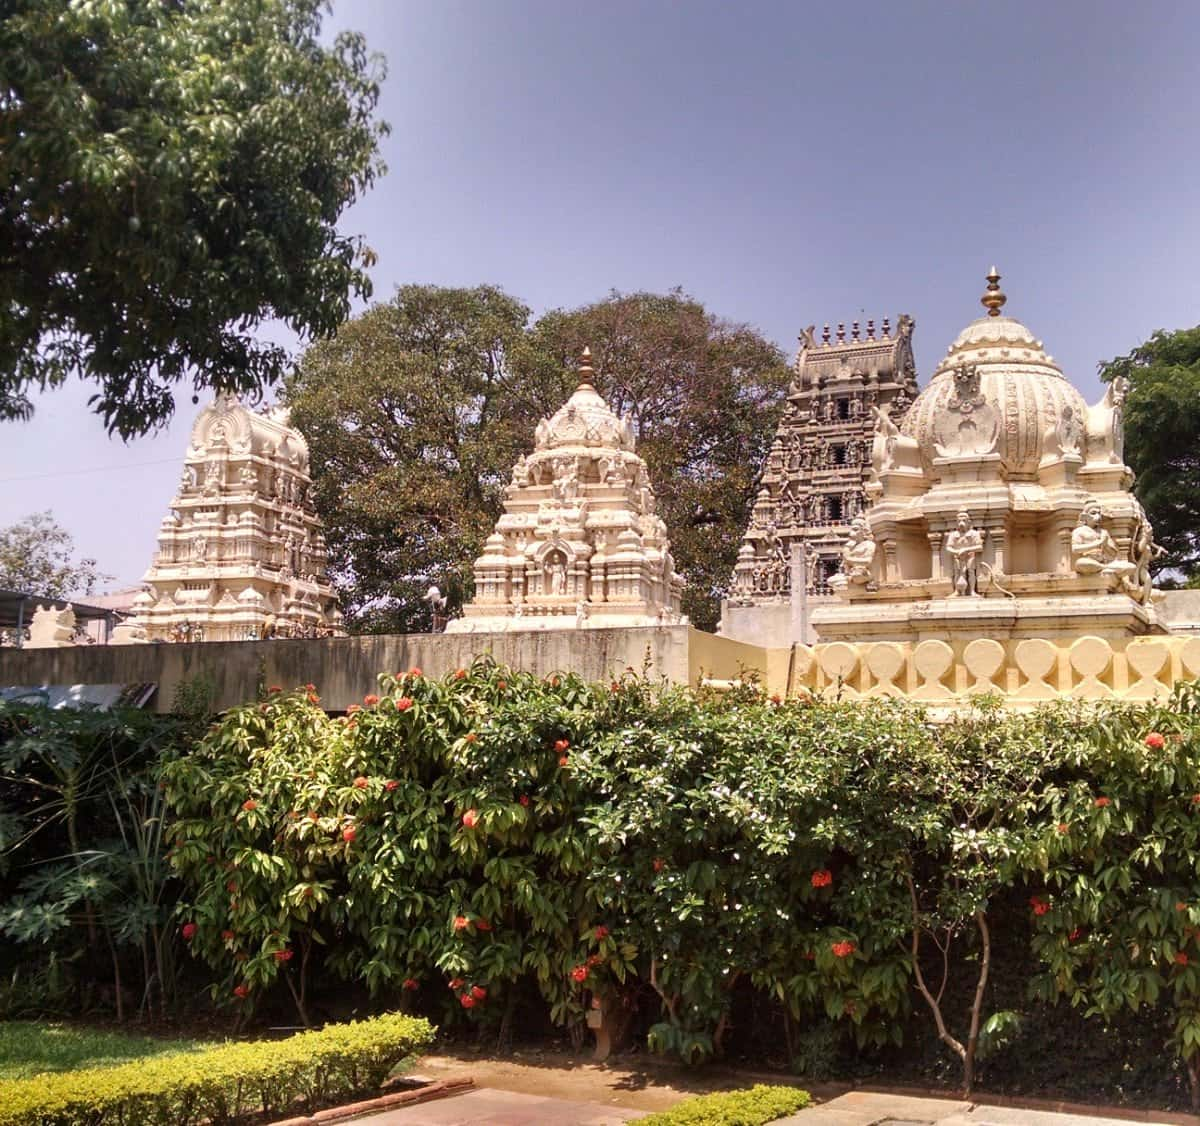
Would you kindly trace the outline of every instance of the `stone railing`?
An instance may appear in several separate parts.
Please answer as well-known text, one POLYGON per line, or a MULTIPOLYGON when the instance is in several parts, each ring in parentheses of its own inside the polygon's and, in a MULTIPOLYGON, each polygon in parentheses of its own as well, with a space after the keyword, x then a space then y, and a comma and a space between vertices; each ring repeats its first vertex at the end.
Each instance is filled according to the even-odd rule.
POLYGON ((944 707, 960 706, 978 695, 995 694, 1009 707, 1024 709, 1058 699, 1146 701, 1166 697, 1175 683, 1200 677, 1200 637, 1156 636, 1111 641, 1086 635, 1066 645, 1039 638, 1002 642, 985 638, 954 644, 932 639, 913 644, 892 642, 856 643, 837 642, 796 647, 786 685, 789 695, 805 691, 844 698, 897 696, 944 707))

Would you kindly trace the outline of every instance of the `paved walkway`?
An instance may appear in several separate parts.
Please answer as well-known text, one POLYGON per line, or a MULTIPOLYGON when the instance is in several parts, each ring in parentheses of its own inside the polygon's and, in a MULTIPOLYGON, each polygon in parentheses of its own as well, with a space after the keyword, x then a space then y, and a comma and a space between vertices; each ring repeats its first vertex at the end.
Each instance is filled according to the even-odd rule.
MULTIPOLYGON (((982 1106, 951 1099, 926 1098, 870 1092, 851 1092, 778 1121, 777 1126, 1004 1126, 1131 1126, 1130 1120, 1014 1108, 982 1106)), ((368 1126, 614 1126, 643 1117, 646 1112, 594 1103, 538 1096, 491 1088, 479 1088, 460 1095, 377 1114, 355 1120, 368 1126)), ((1157 1123, 1139 1119, 1143 1126, 1164 1126, 1189 1120, 1186 1116, 1173 1115, 1157 1123)))
MULTIPOLYGON (((854 1091, 781 1120, 774 1126, 918 1126, 1131 1126, 1130 1120, 1113 1118, 981 1105, 950 1099, 926 1098, 870 1092, 854 1091)), ((1165 1119, 1160 1123, 1146 1123, 1143 1118, 1141 1126, 1168 1126, 1165 1119)), ((1180 1116, 1170 1116, 1175 1123, 1182 1120, 1180 1116)))

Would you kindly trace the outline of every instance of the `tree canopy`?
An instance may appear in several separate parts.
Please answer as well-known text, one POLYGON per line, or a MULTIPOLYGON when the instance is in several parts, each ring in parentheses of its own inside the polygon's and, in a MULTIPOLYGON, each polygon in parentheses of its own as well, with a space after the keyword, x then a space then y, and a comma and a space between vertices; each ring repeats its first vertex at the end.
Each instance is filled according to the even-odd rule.
POLYGON ((285 350, 253 336, 258 322, 277 317, 302 337, 331 335, 348 314, 352 295, 369 296, 370 249, 336 229, 338 216, 384 171, 377 146, 387 126, 372 120, 384 67, 358 34, 341 33, 330 47, 321 42, 322 0, 190 0, 184 3, 70 3, 66 0, 9 0, 0 29, 0 420, 29 416, 32 391, 58 385, 75 373, 99 386, 92 402, 110 430, 128 439, 167 422, 174 408, 172 388, 181 381, 255 396, 284 373, 285 350))
POLYGON ((1155 538, 1167 551, 1155 564, 1155 570, 1178 570, 1191 579, 1200 577, 1200 326, 1169 332, 1161 330, 1129 353, 1100 365, 1101 377, 1107 381, 1119 376, 1129 379, 1130 386, 1125 411, 1125 459, 1136 474, 1135 490, 1155 530, 1155 538))
POLYGON ((90 558, 76 559, 74 541, 70 533, 55 521, 50 511, 32 514, 13 525, 0 529, 0 588, 56 598, 93 594, 96 588, 112 577, 99 571, 95 560, 90 558))
POLYGON ((531 325, 528 307, 494 287, 460 289, 407 285, 389 302, 344 325, 334 340, 319 342, 306 352, 284 391, 294 419, 311 444, 316 504, 326 523, 334 575, 351 623, 364 631, 426 629, 429 617, 420 596, 435 583, 458 605, 472 594, 472 565, 501 510, 504 489, 518 455, 531 449, 536 421, 558 409, 575 387, 575 364, 585 343, 593 353, 598 388, 618 413, 632 413, 640 455, 646 459, 678 567, 688 583, 683 609, 703 628, 714 627, 788 377, 780 352, 753 329, 720 319, 683 293, 612 295, 580 309, 551 311, 531 325))

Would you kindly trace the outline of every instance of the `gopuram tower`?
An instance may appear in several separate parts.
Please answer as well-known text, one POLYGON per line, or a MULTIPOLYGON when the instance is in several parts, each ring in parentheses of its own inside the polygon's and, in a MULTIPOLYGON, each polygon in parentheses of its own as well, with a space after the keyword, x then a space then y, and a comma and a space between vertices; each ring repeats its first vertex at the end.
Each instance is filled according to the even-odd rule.
POLYGON ((839 570, 852 523, 869 504, 865 486, 870 476, 872 439, 880 414, 899 422, 918 393, 912 346, 913 317, 901 314, 894 329, 886 317, 878 329, 873 319, 831 329, 826 324, 819 340, 812 325, 802 333, 785 411, 767 458, 751 519, 740 549, 729 596, 722 606, 721 634, 733 639, 776 648, 812 638, 796 617, 792 594, 794 573, 805 575, 804 602, 815 607, 833 597, 828 581, 839 570))
POLYGON ((308 445, 280 409, 264 415, 249 410, 233 395, 220 395, 196 418, 178 489, 161 524, 156 555, 143 580, 148 588, 134 601, 135 616, 126 625, 127 640, 170 641, 244 640, 249 638, 326 636, 340 632, 341 616, 326 574, 327 552, 321 523, 312 505, 308 445))
POLYGON ((631 421, 614 414, 592 384, 591 354, 585 348, 579 362, 579 387, 552 417, 542 419, 536 428, 534 449, 514 466, 502 514, 474 565, 475 597, 445 629, 449 633, 546 630, 686 624, 680 609, 683 581, 675 572, 664 521, 655 511, 656 500, 644 460, 636 454, 631 421))

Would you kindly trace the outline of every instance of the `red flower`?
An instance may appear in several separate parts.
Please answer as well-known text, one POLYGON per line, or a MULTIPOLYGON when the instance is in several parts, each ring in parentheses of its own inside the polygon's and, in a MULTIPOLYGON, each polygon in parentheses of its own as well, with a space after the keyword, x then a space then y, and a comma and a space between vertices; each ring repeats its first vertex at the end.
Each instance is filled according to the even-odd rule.
POLYGON ((1094 806, 1098 808, 1103 808, 1109 806, 1111 803, 1111 799, 1105 796, 1095 798, 1094 806))
POLYGON ((1033 896, 1028 899, 1033 912, 1036 916, 1044 916, 1050 909, 1050 904, 1037 896, 1033 896))
POLYGON ((1147 747, 1154 750, 1159 750, 1163 748, 1165 744, 1165 738, 1160 732, 1150 732, 1145 738, 1144 742, 1147 747))
POLYGON ((610 686, 610 691, 615 694, 620 692, 620 684, 617 682, 612 682, 610 686))
POLYGON ((609 928, 604 925, 599 925, 594 928, 594 935, 597 940, 601 940, 609 936, 609 928))
POLYGON ((409 671, 407 675, 415 678, 423 676, 422 668, 415 666, 414 665, 409 671))
POLYGON ((473 996, 469 993, 463 993, 460 999, 460 1002, 463 1008, 469 1009, 475 1006, 476 1002, 473 996))
POLYGON ((190 922, 183 925, 181 932, 184 939, 190 941, 193 937, 198 929, 195 923, 190 922))
POLYGON ((812 873, 811 879, 811 883, 814 888, 819 888, 829 886, 832 882, 833 878, 831 872, 827 870, 817 870, 812 873))
POLYGON ((419 987, 419 982, 413 978, 407 978, 403 983, 403 989, 409 991, 416 991, 419 987))
POLYGON ((224 930, 221 935, 222 939, 225 941, 232 941, 235 937, 235 933, 231 930, 224 930))
POLYGON ((316 686, 311 683, 304 685, 306 691, 312 693, 317 691, 316 686))
POLYGON ((526 795, 521 795, 519 799, 519 803, 524 807, 528 807, 530 803, 530 798, 526 795))
POLYGON ((279 686, 272 686, 267 690, 272 694, 276 694, 282 692, 282 688, 279 686))
POLYGON ((357 776, 353 782, 353 786, 361 790, 367 789, 369 785, 369 781, 367 777, 363 776, 357 776))
POLYGON ((492 930, 492 926, 487 918, 480 918, 475 921, 476 930, 488 932, 492 930))
POLYGON ((1060 834, 1067 834, 1069 831, 1069 825, 1066 823, 1060 823, 1057 827, 1057 832, 1060 834))
POLYGON ((476 985, 471 988, 470 992, 475 1001, 480 1002, 484 1001, 487 996, 486 988, 476 985))
POLYGON ((470 924, 469 919, 465 916, 459 915, 454 918, 453 925, 455 931, 461 931, 467 928, 470 924))
POLYGON ((290 961, 294 956, 294 951, 287 949, 274 952, 273 956, 275 960, 280 963, 290 961))
POLYGON ((497 689, 502 692, 506 690, 507 686, 506 681, 502 680, 497 682, 497 689))
POLYGON ((365 706, 372 707, 379 703, 379 696, 376 694, 366 694, 363 701, 365 706))
POLYGON ((1075 942, 1082 936, 1082 928, 1076 926, 1069 934, 1067 939, 1071 942, 1075 942))
POLYGON ((247 812, 255 810, 257 807, 257 802, 253 799, 248 799, 242 803, 242 809, 247 812))
POLYGON ((390 792, 396 790, 399 786, 399 782, 396 780, 388 780, 385 784, 385 789, 390 792))
POLYGON ((849 956, 855 951, 856 947, 855 943, 848 941, 831 944, 831 950, 834 955, 839 958, 843 958, 849 956))
POLYGON ((778 706, 782 704, 782 697, 777 693, 772 695, 770 699, 772 704, 778 706))
POLYGON ((661 873, 666 866, 666 862, 661 858, 656 857, 653 861, 653 870, 657 873, 661 873))
POLYGON ((558 764, 561 767, 566 767, 569 762, 568 756, 565 754, 559 757, 558 764))
POLYGON ((315 705, 319 703, 319 697, 317 694, 310 692, 307 697, 308 703, 315 705))
POLYGON ((466 679, 467 675, 466 669, 460 668, 456 670, 454 676, 456 680, 466 679))
POLYGON ((361 711, 361 706, 357 704, 352 704, 347 707, 347 713, 352 714, 357 713, 361 711))
POLYGON ((412 699, 408 697, 401 697, 395 704, 396 709, 401 712, 409 710, 413 705, 412 699))
POLYGON ((550 678, 549 683, 551 687, 557 689, 560 685, 560 679, 557 675, 550 678))
POLYGON ((354 841, 356 837, 356 830, 352 827, 348 827, 342 830, 342 838, 345 842, 349 843, 354 841))
POLYGON ((231 893, 235 893, 237 890, 237 885, 235 881, 227 881, 226 888, 227 892, 231 893))
POLYGON ((464 741, 469 744, 472 744, 476 742, 478 738, 477 734, 474 732, 470 732, 464 737, 464 741))
POLYGON ((589 975, 589 971, 587 965, 578 965, 572 969, 570 975, 573 980, 578 983, 584 982, 589 975))
POLYGON ((479 815, 477 810, 472 808, 466 811, 462 816, 462 823, 466 828, 471 829, 475 827, 479 819, 479 815))
POLYGON ((452 990, 457 991, 464 983, 463 979, 459 977, 455 977, 448 982, 448 987, 452 990))
POLYGON ((570 745, 569 740, 561 738, 554 742, 554 750, 561 754, 569 749, 570 745))
POLYGON ((1191 801, 1193 805, 1200 805, 1200 793, 1198 793, 1193 795, 1191 801))
POLYGON ((304 888, 304 898, 311 898, 314 893, 314 889, 310 886, 304 888))
POLYGON ((248 986, 244 984, 240 984, 233 989, 234 995, 240 999, 244 999, 248 996, 250 991, 248 986))
POLYGON ((587 957, 586 964, 589 969, 604 964, 604 957, 598 954, 587 957))
POLYGON ((1187 966, 1189 961, 1187 953, 1181 952, 1176 953, 1174 960, 1175 964, 1183 966, 1187 966))

